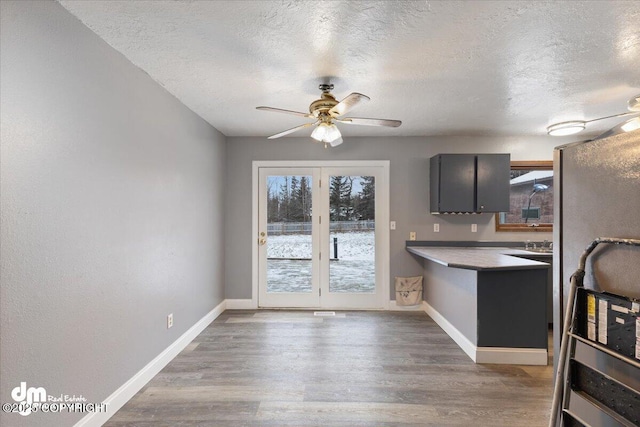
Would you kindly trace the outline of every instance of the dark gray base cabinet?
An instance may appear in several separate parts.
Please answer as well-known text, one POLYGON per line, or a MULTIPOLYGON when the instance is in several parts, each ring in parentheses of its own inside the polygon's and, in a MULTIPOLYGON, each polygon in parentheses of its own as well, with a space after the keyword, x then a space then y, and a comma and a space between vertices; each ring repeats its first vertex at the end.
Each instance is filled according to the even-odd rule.
POLYGON ((510 154, 440 154, 430 158, 430 209, 432 213, 450 213, 463 212, 467 213, 498 212, 509 211, 510 171, 510 154))
POLYGON ((477 347, 548 348, 548 332, 546 308, 547 300, 547 269, 496 271, 479 271, 477 275, 477 347))

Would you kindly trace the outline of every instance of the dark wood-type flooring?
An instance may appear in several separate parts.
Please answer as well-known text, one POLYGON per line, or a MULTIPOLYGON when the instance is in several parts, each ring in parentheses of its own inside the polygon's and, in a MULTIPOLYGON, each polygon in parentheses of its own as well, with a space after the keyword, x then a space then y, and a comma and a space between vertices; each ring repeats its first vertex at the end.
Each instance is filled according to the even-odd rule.
POLYGON ((542 426, 547 425, 552 393, 552 366, 475 365, 450 338, 424 312, 337 312, 336 317, 314 317, 313 312, 269 311, 225 311, 108 422, 107 427, 230 426, 542 426))

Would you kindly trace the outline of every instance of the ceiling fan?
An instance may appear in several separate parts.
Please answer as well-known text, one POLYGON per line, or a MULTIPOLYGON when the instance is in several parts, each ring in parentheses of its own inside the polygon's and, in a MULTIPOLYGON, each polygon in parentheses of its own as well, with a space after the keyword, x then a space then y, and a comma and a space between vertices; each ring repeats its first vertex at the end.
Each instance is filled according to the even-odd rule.
MULTIPOLYGON (((575 134, 585 129, 586 124, 598 121, 617 117, 621 117, 640 114, 640 95, 636 95, 628 101, 628 112, 613 115, 589 120, 575 120, 558 123, 553 124, 547 127, 547 133, 552 136, 563 136, 575 134)), ((619 127, 622 132, 631 132, 629 131, 640 129, 640 116, 628 120, 619 127)))
POLYGON ((325 148, 329 145, 333 147, 340 145, 343 141, 339 130, 334 122, 350 124, 376 126, 397 127, 403 122, 397 120, 351 117, 341 117, 361 103, 371 100, 368 96, 354 92, 338 102, 330 92, 334 88, 334 84, 320 84, 319 88, 322 92, 321 97, 310 104, 308 113, 263 106, 255 107, 259 110, 270 111, 295 115, 316 120, 312 122, 303 124, 268 137, 268 139, 275 139, 292 133, 304 128, 316 126, 310 136, 315 140, 325 143, 325 148))

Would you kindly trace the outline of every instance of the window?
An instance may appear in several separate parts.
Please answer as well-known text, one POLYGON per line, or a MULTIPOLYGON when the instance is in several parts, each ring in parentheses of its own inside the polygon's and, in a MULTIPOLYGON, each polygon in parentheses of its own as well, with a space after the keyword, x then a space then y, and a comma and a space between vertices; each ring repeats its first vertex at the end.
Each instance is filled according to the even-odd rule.
POLYGON ((548 232, 552 231, 553 215, 553 161, 512 161, 510 179, 510 211, 497 213, 495 219, 496 231, 543 231, 548 232))

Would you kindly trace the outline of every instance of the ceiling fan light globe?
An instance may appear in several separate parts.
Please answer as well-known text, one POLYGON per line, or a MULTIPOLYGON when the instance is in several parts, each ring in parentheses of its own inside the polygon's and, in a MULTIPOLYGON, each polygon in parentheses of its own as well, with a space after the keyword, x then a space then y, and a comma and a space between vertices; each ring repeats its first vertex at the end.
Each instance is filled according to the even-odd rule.
POLYGON ((572 135, 580 132, 585 129, 585 121, 568 121, 550 125, 547 129, 547 133, 552 136, 563 136, 572 135))
POLYGON ((328 125, 325 123, 320 123, 313 131, 311 135, 312 138, 318 141, 325 141, 327 134, 327 129, 328 125))
POLYGON ((332 146, 330 147, 335 147, 343 143, 343 139, 341 137, 331 141, 329 141, 329 144, 332 146))
POLYGON ((341 139, 341 134, 339 130, 335 124, 331 124, 326 127, 327 131, 326 136, 327 142, 332 142, 341 139))

